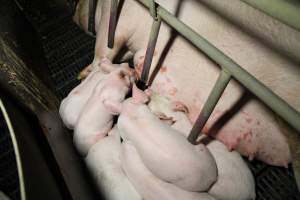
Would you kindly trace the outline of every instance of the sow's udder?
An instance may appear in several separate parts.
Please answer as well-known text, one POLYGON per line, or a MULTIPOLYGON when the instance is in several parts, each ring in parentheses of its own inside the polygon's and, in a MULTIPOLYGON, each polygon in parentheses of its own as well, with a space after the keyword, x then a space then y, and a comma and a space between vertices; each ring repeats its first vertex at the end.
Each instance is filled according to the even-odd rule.
MULTIPOLYGON (((251 160, 255 158, 272 165, 283 166, 287 166, 290 161, 290 154, 288 145, 280 131, 274 118, 258 101, 243 94, 243 89, 237 83, 230 83, 223 94, 202 132, 215 137, 226 145, 229 150, 235 149, 251 160)), ((173 101, 183 102, 187 106, 189 111, 188 115, 191 122, 195 122, 217 78, 219 71, 218 69, 204 69, 196 65, 190 64, 188 67, 179 60, 175 61, 166 59, 149 87, 160 95, 168 97, 173 101)), ((141 75, 144 57, 140 56, 137 60, 135 67, 138 75, 141 75)))

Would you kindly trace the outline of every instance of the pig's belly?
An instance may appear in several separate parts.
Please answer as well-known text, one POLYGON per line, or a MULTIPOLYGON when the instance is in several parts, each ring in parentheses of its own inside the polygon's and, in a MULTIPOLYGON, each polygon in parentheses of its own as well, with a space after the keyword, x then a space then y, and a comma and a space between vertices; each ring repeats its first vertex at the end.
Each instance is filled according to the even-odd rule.
MULTIPOLYGON (((214 136, 225 144, 230 149, 236 149, 243 155, 247 156, 251 159, 256 158, 272 165, 285 166, 290 161, 290 157, 288 145, 280 131, 275 119, 271 112, 266 109, 262 104, 253 98, 246 94, 244 89, 232 80, 226 89, 210 118, 203 130, 204 134, 209 134, 214 136)), ((165 59, 151 86, 152 89, 160 94, 168 97, 172 100, 181 101, 186 104, 189 110, 189 117, 192 122, 195 122, 197 117, 217 78, 220 70, 215 64, 193 47, 180 39, 176 39, 165 59)), ((141 56, 136 66, 140 66, 143 61, 141 56)))

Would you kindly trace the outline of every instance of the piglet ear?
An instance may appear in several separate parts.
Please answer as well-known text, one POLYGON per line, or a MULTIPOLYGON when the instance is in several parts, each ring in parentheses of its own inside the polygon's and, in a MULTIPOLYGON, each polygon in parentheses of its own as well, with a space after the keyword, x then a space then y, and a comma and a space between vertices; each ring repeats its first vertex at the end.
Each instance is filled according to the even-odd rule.
POLYGON ((147 103, 149 100, 149 98, 147 94, 143 91, 137 88, 136 84, 134 84, 132 90, 132 97, 135 103, 147 103))
POLYGON ((105 73, 111 73, 109 72, 113 71, 114 68, 112 63, 111 62, 108 58, 103 58, 100 62, 100 69, 105 73))
POLYGON ((103 103, 104 106, 111 114, 116 115, 120 114, 122 110, 122 104, 119 102, 117 102, 109 100, 104 100, 103 103))

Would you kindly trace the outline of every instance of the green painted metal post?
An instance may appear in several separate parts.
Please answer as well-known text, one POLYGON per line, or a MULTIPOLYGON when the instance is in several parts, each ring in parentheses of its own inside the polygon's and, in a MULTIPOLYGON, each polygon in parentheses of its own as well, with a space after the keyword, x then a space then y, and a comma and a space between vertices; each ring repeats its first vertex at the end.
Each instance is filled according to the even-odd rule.
MULTIPOLYGON (((151 29, 150 37, 149 39, 147 48, 144 62, 143 67, 141 78, 141 81, 143 85, 147 85, 148 78, 150 70, 154 52, 157 40, 159 33, 161 22, 161 18, 157 16, 157 20, 153 20, 153 23, 151 29)), ((143 88, 145 88, 144 86, 143 88)))
POLYGON ((149 0, 150 2, 150 13, 154 20, 155 19, 157 18, 156 7, 155 0, 149 0))
POLYGON ((193 144, 195 144, 197 139, 210 116, 218 102, 222 94, 229 82, 231 78, 230 74, 224 70, 222 70, 213 88, 204 105, 192 129, 188 137, 188 141, 193 144))
POLYGON ((300 31, 300 2, 294 1, 293 2, 286 0, 241 0, 254 8, 255 8, 278 20, 291 27, 299 31, 300 31))

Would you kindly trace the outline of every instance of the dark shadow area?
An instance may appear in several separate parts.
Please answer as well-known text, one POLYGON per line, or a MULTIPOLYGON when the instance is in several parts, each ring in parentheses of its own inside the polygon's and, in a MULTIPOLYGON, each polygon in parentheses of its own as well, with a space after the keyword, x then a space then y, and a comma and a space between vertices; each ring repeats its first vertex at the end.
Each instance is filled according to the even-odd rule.
POLYGON ((4 98, 7 111, 11 120, 17 138, 19 150, 21 155, 22 167, 24 175, 26 195, 28 199, 68 199, 72 199, 63 180, 59 167, 56 162, 41 128, 38 123, 37 119, 31 114, 15 103, 13 103, 11 99, 4 98))
POLYGON ((50 82, 53 86, 55 92, 59 98, 65 97, 74 87, 80 83, 80 82, 77 78, 78 73, 86 66, 91 63, 94 55, 94 50, 95 38, 88 35, 75 24, 72 20, 72 14, 69 9, 63 5, 64 0, 17 0, 22 8, 22 11, 38 35, 37 40, 40 40, 42 49, 41 53, 44 55, 48 72, 46 73, 50 82))
POLYGON ((40 39, 38 35, 30 23, 26 19, 25 15, 21 12, 16 4, 12 1, 0 0, 0 35, 9 45, 20 57, 25 63, 35 74, 41 78, 41 81, 53 90, 54 89, 53 85, 50 80, 49 73, 48 69, 46 65, 46 61, 43 53, 42 46, 40 39))
POLYGON ((255 97, 250 93, 246 89, 244 93, 243 93, 241 98, 226 112, 220 117, 208 131, 209 132, 211 136, 215 136, 223 126, 231 120, 234 116, 240 112, 243 107, 244 106, 245 106, 250 99, 255 97))

